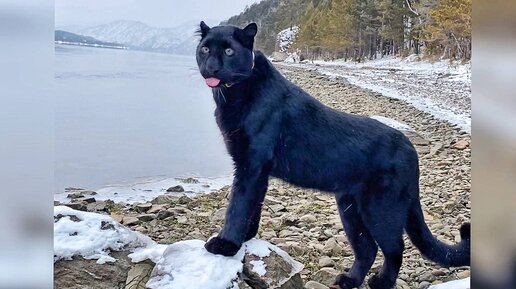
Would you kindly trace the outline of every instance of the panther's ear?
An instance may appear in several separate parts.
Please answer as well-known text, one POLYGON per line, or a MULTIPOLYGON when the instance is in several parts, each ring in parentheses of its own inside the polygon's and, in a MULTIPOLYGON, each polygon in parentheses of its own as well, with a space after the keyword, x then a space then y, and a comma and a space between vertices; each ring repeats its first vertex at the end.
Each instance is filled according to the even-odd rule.
POLYGON ((201 37, 204 38, 207 34, 209 32, 210 28, 204 21, 201 21, 200 24, 200 29, 196 32, 200 33, 201 37))
POLYGON ((241 43, 246 47, 252 50, 253 49, 254 39, 257 33, 257 27, 256 23, 249 23, 245 28, 237 30, 237 36, 241 43))
POLYGON ((256 23, 249 23, 243 30, 244 34, 248 37, 253 38, 256 36, 258 28, 256 23))

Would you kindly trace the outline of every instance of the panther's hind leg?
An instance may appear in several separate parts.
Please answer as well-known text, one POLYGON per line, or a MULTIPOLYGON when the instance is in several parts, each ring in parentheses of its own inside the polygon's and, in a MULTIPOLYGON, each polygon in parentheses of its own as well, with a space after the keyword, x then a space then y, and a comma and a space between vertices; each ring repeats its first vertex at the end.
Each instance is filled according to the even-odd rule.
POLYGON ((380 271, 368 280, 369 287, 372 289, 390 289, 395 287, 396 281, 402 262, 404 246, 403 237, 404 224, 406 223, 407 210, 405 204, 398 201, 395 205, 394 194, 385 193, 373 198, 368 198, 367 203, 364 203, 366 199, 358 200, 362 219, 365 225, 380 248, 384 257, 384 262, 380 271))
POLYGON ((344 229, 355 255, 355 260, 349 272, 341 274, 336 278, 336 284, 342 289, 347 289, 359 287, 363 282, 377 255, 378 247, 375 242, 369 231, 364 224, 357 210, 357 206, 353 198, 343 193, 341 194, 337 193, 336 198, 340 217, 342 221, 344 229))

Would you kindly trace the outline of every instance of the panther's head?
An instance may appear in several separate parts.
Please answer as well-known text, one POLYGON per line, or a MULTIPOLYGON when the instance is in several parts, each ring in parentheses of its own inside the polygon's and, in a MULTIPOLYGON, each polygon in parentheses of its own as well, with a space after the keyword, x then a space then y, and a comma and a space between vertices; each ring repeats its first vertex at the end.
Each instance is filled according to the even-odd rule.
POLYGON ((254 39, 257 33, 257 25, 253 23, 248 24, 245 28, 241 29, 233 26, 218 26, 211 28, 202 21, 198 31, 201 35, 201 39, 197 47, 196 56, 198 66, 201 74, 205 79, 207 85, 213 88, 223 86, 228 87, 245 79, 252 75, 252 71, 254 67, 254 53, 253 51, 254 39))

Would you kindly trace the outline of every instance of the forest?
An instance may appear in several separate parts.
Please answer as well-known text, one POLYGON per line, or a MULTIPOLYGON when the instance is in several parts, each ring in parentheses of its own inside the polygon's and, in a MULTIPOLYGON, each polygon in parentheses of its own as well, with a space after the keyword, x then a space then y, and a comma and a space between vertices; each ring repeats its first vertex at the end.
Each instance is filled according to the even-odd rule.
POLYGON ((251 21, 259 23, 261 30, 257 37, 257 48, 269 54, 277 50, 276 35, 280 30, 299 25, 299 31, 292 49, 299 52, 303 58, 319 58, 330 59, 341 58, 359 61, 378 58, 388 55, 403 56, 415 54, 430 58, 452 59, 465 61, 471 59, 471 16, 472 0, 265 0, 248 7, 240 14, 229 19, 223 23, 242 25, 251 21))

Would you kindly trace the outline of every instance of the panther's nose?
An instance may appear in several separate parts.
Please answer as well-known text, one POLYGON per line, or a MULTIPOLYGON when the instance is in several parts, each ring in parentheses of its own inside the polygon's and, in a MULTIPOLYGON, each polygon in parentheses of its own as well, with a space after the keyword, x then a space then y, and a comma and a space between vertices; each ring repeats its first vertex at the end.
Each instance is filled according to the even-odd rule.
POLYGON ((209 57, 206 63, 205 70, 206 68, 206 72, 212 76, 216 76, 217 74, 220 70, 221 64, 217 58, 215 57, 209 57))
POLYGON ((219 71, 220 71, 219 68, 213 67, 206 67, 206 72, 209 72, 207 73, 213 76, 216 76, 219 71))

